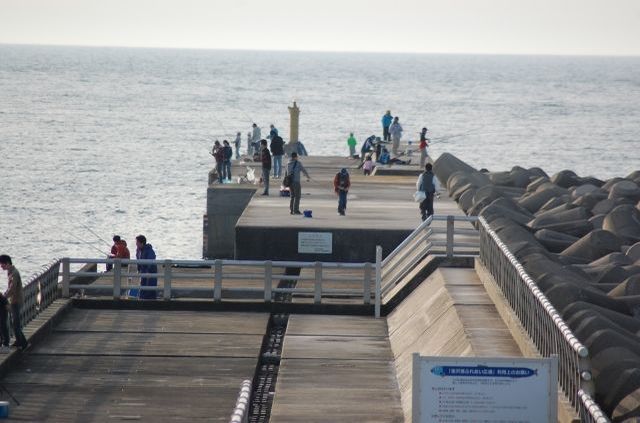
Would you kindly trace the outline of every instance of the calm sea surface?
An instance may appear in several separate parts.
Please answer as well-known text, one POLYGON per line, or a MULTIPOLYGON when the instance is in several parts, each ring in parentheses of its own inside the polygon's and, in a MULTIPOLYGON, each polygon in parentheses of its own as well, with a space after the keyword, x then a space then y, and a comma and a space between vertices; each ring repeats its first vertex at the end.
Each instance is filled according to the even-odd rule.
POLYGON ((543 167, 550 174, 565 168, 602 178, 625 175, 640 167, 640 58, 523 56, 411 55, 130 49, 0 45, 0 199, 0 250, 13 256, 25 279, 55 256, 96 257, 107 251, 111 235, 118 232, 131 243, 137 233, 145 233, 160 258, 201 258, 202 245, 202 216, 205 211, 207 173, 212 164, 208 151, 214 138, 232 138, 237 130, 243 132, 243 143, 253 121, 259 123, 265 136, 272 122, 288 137, 288 107, 295 98, 301 110, 301 138, 311 155, 345 155, 347 134, 352 130, 359 141, 379 131, 380 116, 388 109, 401 118, 407 139, 415 139, 421 126, 428 126, 433 139, 431 155, 449 151, 475 166, 504 171, 515 165, 543 167))

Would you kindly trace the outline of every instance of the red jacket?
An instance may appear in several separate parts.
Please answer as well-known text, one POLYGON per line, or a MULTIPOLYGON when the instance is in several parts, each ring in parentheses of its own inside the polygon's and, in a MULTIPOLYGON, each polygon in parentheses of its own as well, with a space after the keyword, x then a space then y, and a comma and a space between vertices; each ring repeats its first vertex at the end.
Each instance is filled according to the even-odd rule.
POLYGON ((348 173, 343 176, 342 176, 340 172, 338 172, 335 176, 333 181, 334 187, 334 191, 338 194, 340 190, 347 191, 347 193, 350 187, 350 177, 348 173))

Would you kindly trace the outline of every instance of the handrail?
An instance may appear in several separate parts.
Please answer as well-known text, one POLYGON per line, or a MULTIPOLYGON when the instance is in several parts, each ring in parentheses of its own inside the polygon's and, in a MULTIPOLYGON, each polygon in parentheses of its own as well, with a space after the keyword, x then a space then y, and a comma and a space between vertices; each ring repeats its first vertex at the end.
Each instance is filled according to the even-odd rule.
POLYGON ((21 308, 21 322, 23 326, 27 324, 38 316, 44 310, 56 300, 59 298, 58 287, 58 281, 61 261, 56 259, 52 261, 47 265, 43 266, 43 270, 31 276, 29 282, 23 287, 24 302, 21 308))
POLYGON ((580 342, 563 319, 524 268, 484 218, 480 217, 480 237, 481 241, 480 260, 491 274, 522 325, 529 335, 542 356, 546 357, 557 353, 559 360, 558 376, 560 386, 569 399, 576 412, 580 411, 579 391, 590 395, 594 392, 588 348, 580 342))
POLYGON ((579 415, 581 422, 586 423, 610 423, 610 421, 606 415, 602 411, 589 394, 584 391, 581 389, 577 392, 580 399, 579 406, 579 415))
POLYGON ((251 380, 247 379, 242 382, 239 393, 237 398, 236 405, 232 413, 230 418, 229 423, 247 423, 248 421, 250 402, 251 398, 252 384, 251 380))

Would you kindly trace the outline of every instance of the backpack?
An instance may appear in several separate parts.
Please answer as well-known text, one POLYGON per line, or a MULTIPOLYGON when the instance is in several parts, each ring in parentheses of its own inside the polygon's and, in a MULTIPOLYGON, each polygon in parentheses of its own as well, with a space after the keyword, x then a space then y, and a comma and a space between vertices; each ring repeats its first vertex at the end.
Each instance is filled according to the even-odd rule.
POLYGON ((435 193, 435 185, 433 181, 434 176, 433 173, 424 172, 422 175, 421 191, 423 191, 428 194, 432 194, 435 193))

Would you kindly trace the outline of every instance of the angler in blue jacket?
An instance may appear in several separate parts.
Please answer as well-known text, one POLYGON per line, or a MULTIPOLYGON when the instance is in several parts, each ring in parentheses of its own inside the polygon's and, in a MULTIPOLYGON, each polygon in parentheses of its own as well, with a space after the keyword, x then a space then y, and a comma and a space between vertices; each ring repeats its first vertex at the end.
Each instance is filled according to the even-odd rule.
MULTIPOLYGON (((137 248, 136 253, 136 259, 143 260, 156 260, 156 255, 151 244, 148 244, 145 235, 138 235, 136 238, 136 244, 137 248)), ((138 273, 144 274, 149 273, 157 273, 157 264, 138 264, 138 273)), ((139 295, 139 299, 156 299, 157 295, 156 291, 140 290, 139 295)), ((141 277, 141 286, 157 286, 157 277, 141 277)))
POLYGON ((381 120, 382 125, 383 129, 383 140, 386 141, 390 141, 391 137, 389 129, 392 123, 393 119, 393 117, 390 110, 387 110, 387 111, 383 116, 381 120))

